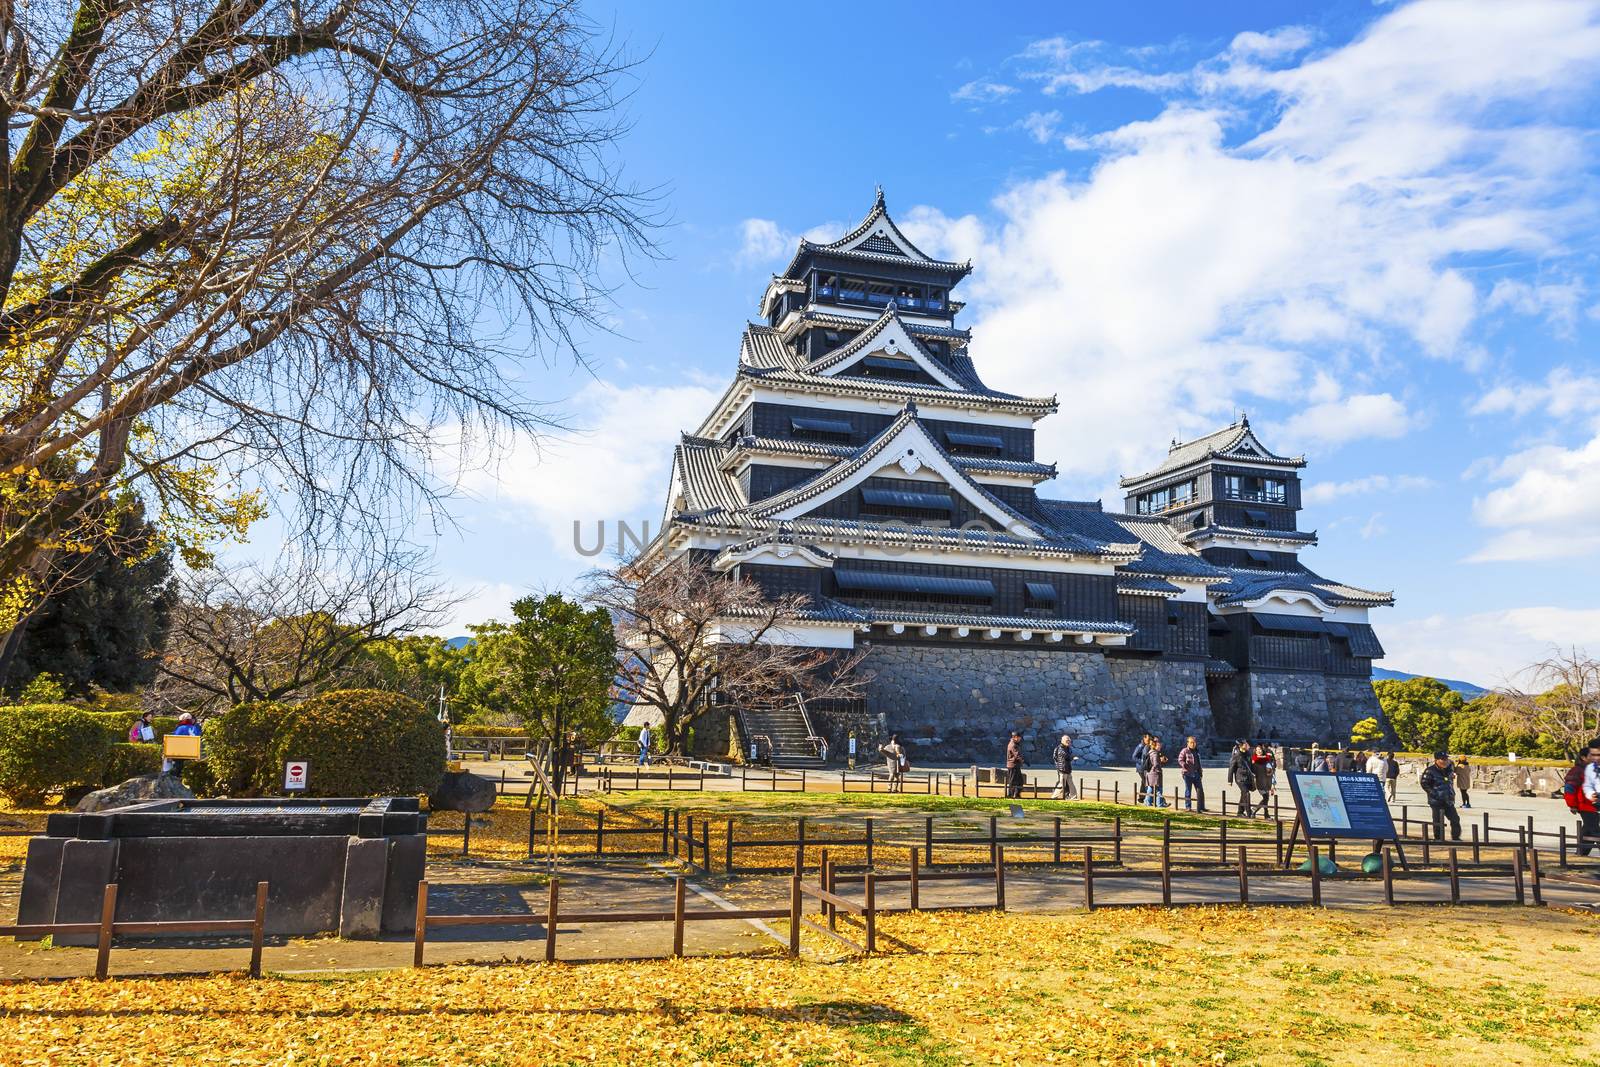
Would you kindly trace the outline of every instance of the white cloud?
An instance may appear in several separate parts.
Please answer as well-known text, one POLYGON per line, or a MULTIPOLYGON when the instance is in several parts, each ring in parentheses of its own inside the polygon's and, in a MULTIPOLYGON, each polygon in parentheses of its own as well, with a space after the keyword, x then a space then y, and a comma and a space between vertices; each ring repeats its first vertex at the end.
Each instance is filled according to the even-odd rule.
POLYGON ((1476 415, 1509 414, 1522 417, 1538 410, 1557 420, 1600 415, 1600 376, 1576 373, 1569 367, 1557 367, 1550 371, 1543 383, 1509 381, 1496 386, 1480 397, 1470 406, 1469 413, 1476 415))
POLYGON ((736 262, 741 265, 761 263, 778 259, 791 252, 795 243, 793 236, 787 233, 773 220, 757 218, 747 218, 740 224, 741 246, 736 255, 736 262))
POLYGON ((1032 112, 1021 121, 1021 126, 1039 144, 1048 143, 1056 138, 1062 117, 1061 112, 1053 110, 1048 112, 1032 112))
MULTIPOLYGON (((1102 159, 1082 180, 1059 174, 1017 184, 996 201, 997 223, 922 212, 919 243, 978 266, 964 294, 972 303, 977 364, 996 387, 1026 392, 1058 387, 1066 414, 1040 424, 1040 452, 1057 458, 1075 491, 1100 485, 1106 471, 1146 469, 1166 440, 1214 430, 1241 408, 1281 418, 1286 451, 1364 436, 1397 437, 1418 422, 1399 391, 1374 382, 1415 355, 1473 363, 1485 355, 1468 337, 1484 302, 1458 261, 1493 254, 1558 256, 1585 204, 1583 132, 1543 118, 1546 104, 1591 83, 1600 65, 1600 33, 1566 5, 1419 4, 1385 14, 1355 42, 1277 68, 1309 40, 1292 32, 1272 40, 1247 38, 1213 61, 1147 86, 1168 100, 1160 114, 1093 135, 1102 159)), ((1025 52, 1047 85, 1082 92, 1117 79, 1105 69, 1128 66, 1147 74, 1148 58, 1112 53, 1096 43, 1051 39, 1025 52)))
POLYGON ((1313 445, 1334 446, 1354 440, 1396 438, 1405 434, 1415 420, 1404 404, 1388 393, 1355 395, 1310 405, 1289 418, 1276 430, 1276 435, 1298 448, 1302 442, 1313 445))
POLYGON ((1381 637, 1388 654, 1382 664, 1397 670, 1461 679, 1488 687, 1516 685, 1527 680, 1521 675, 1529 665, 1547 656, 1552 648, 1574 646, 1600 652, 1600 609, 1572 609, 1549 606, 1529 606, 1467 615, 1441 614, 1412 618, 1402 616, 1382 623, 1381 637))
POLYGON ((1501 531, 1469 558, 1474 562, 1524 561, 1582 556, 1600 550, 1600 433, 1573 449, 1557 445, 1539 445, 1515 452, 1483 473, 1487 480, 1509 483, 1473 500, 1473 513, 1480 524, 1501 531))
POLYGON ((1342 498, 1388 492, 1415 492, 1432 488, 1435 484, 1431 478, 1412 475, 1373 475, 1340 482, 1314 482, 1303 488, 1302 499, 1308 505, 1326 504, 1342 498))
POLYGON ((952 99, 963 102, 982 105, 1004 99, 1015 94, 1018 90, 1013 86, 983 79, 968 81, 952 93, 952 99))
POLYGON ((719 395, 704 386, 626 386, 597 381, 585 387, 566 407, 580 433, 535 444, 525 438, 509 443, 495 454, 463 464, 462 487, 488 502, 507 508, 530 523, 528 551, 576 562, 587 558, 575 543, 574 522, 578 523, 584 549, 594 546, 599 523, 605 522, 607 556, 615 549, 618 522, 627 522, 632 530, 657 533, 667 496, 673 452, 681 432, 696 427, 719 395))
POLYGON ((1271 59, 1282 58, 1303 50, 1312 44, 1314 37, 1310 28, 1299 26, 1288 26, 1265 32, 1248 31, 1237 34, 1230 44, 1228 51, 1230 57, 1271 59))
POLYGON ((1078 94, 1089 94, 1108 88, 1129 88, 1152 92, 1175 89, 1185 84, 1190 76, 1187 72, 1153 70, 1133 65, 1140 60, 1147 61, 1160 51, 1117 49, 1101 41, 1073 41, 1060 36, 1034 42, 1018 58, 1025 62, 1038 62, 1042 66, 1024 72, 1024 78, 1042 83, 1042 91, 1050 95, 1063 91, 1078 94))
POLYGON ((1581 304, 1586 294, 1584 286, 1576 281, 1534 284, 1510 278, 1502 278, 1495 283, 1486 302, 1486 308, 1490 310, 1509 309, 1523 315, 1541 317, 1551 324, 1558 336, 1571 337, 1574 332, 1581 304))

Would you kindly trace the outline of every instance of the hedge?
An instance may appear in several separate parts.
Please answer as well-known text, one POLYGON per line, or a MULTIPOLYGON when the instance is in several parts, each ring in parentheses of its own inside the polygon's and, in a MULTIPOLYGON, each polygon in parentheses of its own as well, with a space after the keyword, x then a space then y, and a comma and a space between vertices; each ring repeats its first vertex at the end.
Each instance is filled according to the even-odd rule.
POLYGON ((124 741, 111 744, 108 760, 99 780, 102 786, 116 785, 131 778, 154 774, 160 771, 163 760, 161 746, 147 743, 129 743, 124 741))
POLYGON ((441 780, 446 756, 444 726, 420 703, 402 694, 373 690, 339 690, 319 695, 290 710, 275 733, 270 750, 274 768, 289 759, 306 760, 310 766, 308 796, 419 795, 433 792, 441 780))
POLYGON ((207 721, 204 731, 206 763, 220 791, 232 796, 270 794, 277 790, 278 765, 272 758, 273 745, 277 732, 284 726, 291 709, 284 705, 268 702, 241 704, 207 721))
POLYGON ((527 737, 527 731, 525 727, 487 725, 483 724, 463 724, 451 726, 453 737, 527 737))
POLYGON ((92 714, 70 705, 48 704, 0 708, 0 792, 19 805, 38 805, 52 792, 101 784, 110 762, 112 742, 103 724, 92 714))

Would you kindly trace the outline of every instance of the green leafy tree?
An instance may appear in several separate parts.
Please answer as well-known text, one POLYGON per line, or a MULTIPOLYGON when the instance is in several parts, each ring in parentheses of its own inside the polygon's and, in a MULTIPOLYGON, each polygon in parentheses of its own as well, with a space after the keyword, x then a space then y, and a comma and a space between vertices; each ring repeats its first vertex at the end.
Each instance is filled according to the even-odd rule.
POLYGON ((493 623, 471 628, 475 638, 470 662, 463 673, 461 698, 480 720, 495 714, 524 727, 533 741, 547 741, 574 730, 584 742, 608 737, 615 725, 610 713, 612 684, 617 670, 617 644, 609 615, 601 608, 587 608, 558 594, 521 598, 512 604, 513 623, 493 623))
POLYGON ((410 635, 374 641, 363 648, 364 662, 358 674, 365 674, 367 686, 403 693, 430 707, 435 705, 442 687, 447 702, 454 704, 458 700, 464 674, 471 660, 472 652, 470 644, 457 647, 441 637, 427 635, 410 635))
POLYGON ((1382 727, 1377 717, 1368 717, 1357 722, 1353 725, 1351 733, 1351 743, 1357 745, 1364 745, 1382 741, 1384 736, 1382 727))
POLYGON ((1450 736, 1452 717, 1465 705, 1462 695, 1430 676, 1406 679, 1387 679, 1374 682, 1373 687, 1386 720, 1404 750, 1428 752, 1447 746, 1450 736))

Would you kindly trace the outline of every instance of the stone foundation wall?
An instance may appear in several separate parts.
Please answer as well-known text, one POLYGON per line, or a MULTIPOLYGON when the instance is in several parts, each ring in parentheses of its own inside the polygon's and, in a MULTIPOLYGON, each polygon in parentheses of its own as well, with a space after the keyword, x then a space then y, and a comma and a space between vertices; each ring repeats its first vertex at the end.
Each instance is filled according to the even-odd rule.
POLYGON ((1010 730, 1021 730, 1030 765, 1046 765, 1057 737, 1071 733, 1079 758, 1094 763, 1124 761, 1141 729, 1156 732, 1173 745, 1192 732, 1206 741, 1212 731, 1202 663, 1145 659, 1110 659, 1099 653, 942 645, 876 644, 862 667, 872 673, 866 700, 871 736, 858 734, 871 752, 880 738, 898 732, 913 761, 994 764, 1002 759, 1010 730))
POLYGON ((1345 676, 1329 675, 1326 679, 1326 696, 1331 727, 1334 731, 1334 739, 1349 744, 1352 726, 1357 722, 1370 717, 1384 721, 1370 678, 1357 676, 1345 676))
MULTIPOLYGON (((1326 679, 1323 673, 1263 671, 1249 671, 1250 705, 1253 715, 1251 737, 1334 740, 1330 719, 1326 679)), ((1342 738, 1348 743, 1349 734, 1347 729, 1342 738)))

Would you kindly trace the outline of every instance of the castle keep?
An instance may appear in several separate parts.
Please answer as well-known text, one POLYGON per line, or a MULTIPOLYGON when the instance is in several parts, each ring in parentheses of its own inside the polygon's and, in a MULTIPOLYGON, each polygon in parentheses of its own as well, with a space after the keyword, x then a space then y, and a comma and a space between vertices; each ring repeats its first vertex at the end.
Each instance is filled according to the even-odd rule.
POLYGON ((772 594, 805 594, 810 608, 785 628, 784 642, 843 650, 865 647, 872 680, 863 701, 812 710, 808 731, 828 736, 836 754, 852 728, 867 742, 898 731, 916 761, 994 760, 1006 730, 1021 728, 1037 754, 1060 732, 1072 732, 1084 757, 1122 759, 1141 729, 1171 740, 1190 734, 1347 741, 1353 722, 1378 712, 1370 684, 1372 660, 1384 655, 1367 615, 1394 598, 1321 577, 1299 559, 1318 538, 1298 528, 1304 458, 1278 455, 1257 437, 1247 419, 1172 448, 1155 469, 1122 480, 1122 509, 1039 496, 1056 467, 1035 456, 1035 424, 1058 410, 1056 398, 1020 396, 988 388, 977 372, 953 292, 971 265, 933 260, 909 241, 890 218, 881 193, 861 224, 830 244, 802 241, 785 271, 773 278, 742 338, 736 376, 711 413, 676 449, 663 531, 650 554, 698 553, 719 571, 757 582, 772 594))

